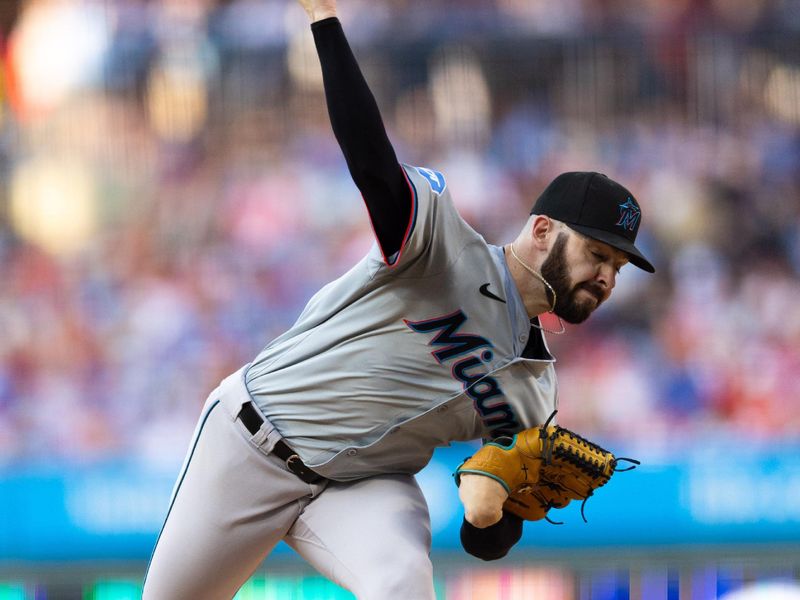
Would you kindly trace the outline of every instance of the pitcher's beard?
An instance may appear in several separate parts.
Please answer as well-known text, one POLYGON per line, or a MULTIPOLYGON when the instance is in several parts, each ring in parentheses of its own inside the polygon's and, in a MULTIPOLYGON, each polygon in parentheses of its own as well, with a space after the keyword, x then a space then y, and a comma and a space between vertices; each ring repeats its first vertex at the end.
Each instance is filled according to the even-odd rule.
POLYGON ((602 291, 590 284, 582 284, 575 286, 571 286, 566 259, 566 246, 568 237, 566 233, 560 232, 548 256, 541 267, 541 274, 552 287, 556 294, 556 302, 553 312, 565 321, 572 324, 583 323, 602 302, 602 291), (594 296, 596 303, 589 299, 583 300, 578 299, 577 295, 580 290, 586 290, 594 296))

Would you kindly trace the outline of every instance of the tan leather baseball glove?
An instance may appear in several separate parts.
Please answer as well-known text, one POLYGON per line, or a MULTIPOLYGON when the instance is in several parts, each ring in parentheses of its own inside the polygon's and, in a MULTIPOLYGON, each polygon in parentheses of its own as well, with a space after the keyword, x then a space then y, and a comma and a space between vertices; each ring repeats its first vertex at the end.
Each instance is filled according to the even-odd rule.
POLYGON ((547 426, 554 416, 555 411, 544 425, 525 430, 510 438, 500 438, 486 444, 474 455, 466 460, 457 468, 455 476, 458 484, 462 473, 472 473, 490 477, 499 482, 510 495, 502 508, 526 520, 549 519, 547 512, 552 508, 563 508, 573 500, 582 500, 581 514, 587 500, 596 489, 606 484, 615 472, 628 470, 640 463, 636 460, 616 457, 610 452, 567 429, 557 426, 547 426), (626 469, 618 469, 619 461, 626 461, 634 464, 626 469))

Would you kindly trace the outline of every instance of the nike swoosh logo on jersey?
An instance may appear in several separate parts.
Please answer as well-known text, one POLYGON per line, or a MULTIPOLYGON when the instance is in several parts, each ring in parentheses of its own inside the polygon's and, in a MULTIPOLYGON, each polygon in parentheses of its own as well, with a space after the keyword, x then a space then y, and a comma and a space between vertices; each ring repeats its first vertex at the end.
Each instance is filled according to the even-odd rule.
POLYGON ((504 303, 506 303, 506 301, 500 297, 492 293, 489 289, 490 283, 486 283, 479 287, 479 292, 483 295, 491 299, 504 303))

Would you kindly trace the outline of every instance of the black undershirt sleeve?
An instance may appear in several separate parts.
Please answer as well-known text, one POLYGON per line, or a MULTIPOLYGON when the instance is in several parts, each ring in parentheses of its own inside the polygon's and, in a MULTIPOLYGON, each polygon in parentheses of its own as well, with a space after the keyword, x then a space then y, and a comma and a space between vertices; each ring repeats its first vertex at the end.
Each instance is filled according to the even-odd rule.
POLYGON ((342 150, 351 175, 365 202, 380 246, 385 257, 390 257, 400 249, 409 224, 412 208, 412 192, 386 133, 377 104, 364 78, 348 43, 339 20, 334 17, 315 22, 311 26, 322 69, 324 87, 328 110, 334 134, 342 150))
POLYGON ((486 528, 477 528, 464 519, 460 531, 460 537, 463 548, 468 553, 485 561, 496 560, 504 557, 519 540, 522 534, 522 519, 514 514, 504 511, 501 520, 486 528))

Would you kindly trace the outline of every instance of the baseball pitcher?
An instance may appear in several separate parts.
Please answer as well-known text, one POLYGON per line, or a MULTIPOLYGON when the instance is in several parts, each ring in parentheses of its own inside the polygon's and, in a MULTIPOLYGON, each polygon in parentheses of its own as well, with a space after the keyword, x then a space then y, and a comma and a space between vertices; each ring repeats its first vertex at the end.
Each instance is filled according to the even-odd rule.
POLYGON ((298 0, 308 14, 321 65, 330 122, 375 231, 376 243, 360 263, 313 295, 291 329, 272 341, 248 364, 222 381, 205 402, 145 578, 144 599, 230 599, 282 539, 321 573, 363 599, 434 599, 428 509, 413 475, 428 463, 435 448, 453 441, 482 439, 488 442, 455 473, 465 514, 460 537, 466 551, 485 560, 500 558, 519 540, 524 521, 547 518, 549 510, 587 497, 613 474, 619 459, 590 442, 552 423, 558 397, 554 362, 537 316, 549 311, 570 323, 581 323, 611 295, 619 269, 628 262, 651 273, 655 270, 634 244, 641 221, 640 205, 626 188, 598 172, 562 173, 541 194, 515 240, 503 246, 491 246, 457 214, 445 175, 435 170, 400 163, 386 134, 379 110, 354 58, 337 15, 335 0, 298 0))

